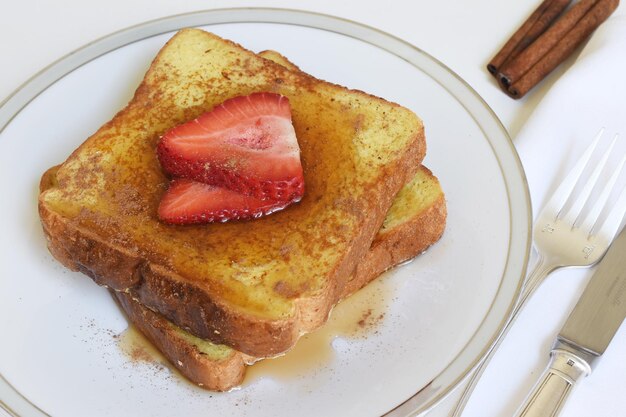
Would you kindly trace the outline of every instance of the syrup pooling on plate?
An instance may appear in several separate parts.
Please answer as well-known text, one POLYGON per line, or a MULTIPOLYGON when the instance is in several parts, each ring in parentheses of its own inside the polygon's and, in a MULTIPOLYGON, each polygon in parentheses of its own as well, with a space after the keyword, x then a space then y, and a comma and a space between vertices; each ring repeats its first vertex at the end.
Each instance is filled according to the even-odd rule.
POLYGON ((344 339, 358 348, 358 340, 378 333, 379 327, 385 319, 388 307, 393 298, 393 290, 387 276, 383 275, 349 297, 345 299, 334 308, 327 323, 312 333, 303 336, 293 348, 284 355, 276 358, 263 360, 248 367, 243 386, 249 386, 262 379, 267 378, 277 380, 289 381, 306 375, 332 363, 337 355, 332 342, 337 338, 344 339))
POLYGON ((134 363, 139 363, 143 362, 163 366, 168 366, 169 364, 165 358, 134 325, 130 324, 128 328, 119 334, 114 336, 115 339, 119 348, 130 361, 134 363))

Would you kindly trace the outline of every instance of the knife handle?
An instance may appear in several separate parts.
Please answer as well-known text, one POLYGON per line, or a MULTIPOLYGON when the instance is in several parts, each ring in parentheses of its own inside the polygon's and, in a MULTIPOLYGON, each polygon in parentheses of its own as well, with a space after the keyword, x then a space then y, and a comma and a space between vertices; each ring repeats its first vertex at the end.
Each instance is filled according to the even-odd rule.
POLYGON ((550 364, 523 404, 514 416, 519 417, 554 417, 558 415, 565 401, 572 390, 576 382, 586 376, 591 372, 591 367, 586 361, 573 353, 562 349, 554 349, 551 353, 550 364))

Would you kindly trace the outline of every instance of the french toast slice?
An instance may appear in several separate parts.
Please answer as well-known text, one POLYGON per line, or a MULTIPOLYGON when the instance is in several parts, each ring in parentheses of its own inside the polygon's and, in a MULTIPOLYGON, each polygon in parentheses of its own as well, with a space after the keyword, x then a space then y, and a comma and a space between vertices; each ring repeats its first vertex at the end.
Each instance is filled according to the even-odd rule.
POLYGON ((129 104, 85 142, 60 166, 50 188, 39 195, 39 212, 51 252, 69 268, 84 272, 98 283, 118 291, 128 292, 132 297, 198 337, 229 346, 255 357, 272 356, 290 349, 301 334, 319 326, 342 294, 352 270, 365 254, 401 186, 414 175, 426 151, 421 119, 405 108, 368 94, 334 85, 268 61, 234 43, 194 28, 179 31, 160 51, 129 104), (301 152, 306 191, 301 202, 265 218, 253 221, 180 227, 163 224, 156 218, 156 209, 168 180, 159 166, 154 150, 159 137, 167 129, 194 118, 229 98, 261 91, 277 92, 290 98, 292 117, 301 152))
MULTIPOLYGON (((373 280, 386 270, 418 255, 439 239, 443 233, 446 215, 446 209, 444 195, 437 179, 427 168, 421 167, 412 181, 405 185, 396 197, 382 228, 378 232, 369 250, 359 264, 345 287, 341 298, 347 297, 373 280)), ((122 292, 111 291, 126 314, 130 322, 137 327, 180 372, 192 382, 208 390, 225 391, 242 384, 247 366, 255 363, 258 359, 242 353, 223 345, 218 345, 196 337, 174 325, 158 313, 152 311, 122 292)))
MULTIPOLYGON (((441 237, 445 226, 446 208, 444 195, 437 179, 428 169, 422 166, 411 181, 400 190, 370 248, 351 276, 343 292, 342 299, 347 297, 376 278, 383 272, 392 267, 416 256, 424 251, 441 237)), ((174 325, 158 313, 152 311, 122 292, 111 291, 132 324, 136 326, 181 373, 192 382, 208 390, 226 391, 242 383, 247 366, 257 361, 257 358, 251 357, 228 347, 197 338, 174 325)), ((298 67, 278 52, 269 50, 260 52, 260 56, 278 63, 291 70, 298 71, 298 67)))

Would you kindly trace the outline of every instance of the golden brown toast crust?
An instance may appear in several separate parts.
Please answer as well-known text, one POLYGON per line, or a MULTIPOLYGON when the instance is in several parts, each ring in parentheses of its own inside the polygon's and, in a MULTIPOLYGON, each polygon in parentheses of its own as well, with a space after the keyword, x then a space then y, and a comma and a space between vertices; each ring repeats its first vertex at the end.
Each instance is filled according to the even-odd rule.
MULTIPOLYGON (((273 290, 294 305, 293 313, 281 319, 269 318, 247 312, 228 300, 228 287, 222 287, 219 280, 200 281, 187 274, 176 273, 177 269, 146 241, 139 246, 119 233, 115 218, 93 218, 93 212, 80 212, 74 219, 61 215, 48 205, 42 192, 39 202, 40 215, 51 253, 69 268, 84 272, 100 284, 121 291, 129 291, 132 296, 147 306, 160 312, 171 321, 200 337, 231 346, 239 350, 259 357, 274 355, 286 350, 293 345, 301 333, 318 327, 326 318, 329 310, 339 299, 350 274, 368 249, 397 191, 415 172, 425 153, 424 132, 420 124, 401 154, 387 165, 377 170, 376 181, 363 188, 371 198, 349 199, 335 202, 355 221, 345 251, 341 252, 315 291, 308 290, 306 279, 301 288, 279 280, 273 290)), ((253 54, 242 49, 241 55, 250 54, 249 60, 262 68, 242 66, 253 77, 256 72, 270 71, 281 76, 265 86, 270 91, 286 92, 282 79, 297 80, 299 89, 291 92, 294 105, 294 123, 300 139, 306 139, 301 145, 308 191, 300 206, 313 204, 323 187, 315 183, 316 178, 310 174, 326 163, 315 152, 315 141, 308 142, 303 126, 298 125, 298 91, 309 91, 319 84, 332 85, 303 74, 295 75, 277 64, 254 61, 253 54)), ((70 158, 78 156, 83 147, 89 147, 96 141, 111 141, 116 131, 124 126, 126 116, 140 114, 159 98, 160 90, 153 90, 150 70, 130 104, 75 152, 70 158)), ((136 203, 138 208, 128 205, 129 215, 145 215, 142 220, 154 222, 154 208, 167 180, 160 171, 150 172, 153 178, 153 195, 139 195, 136 203)), ((177 115, 162 114, 166 127, 194 117, 215 103, 189 107, 177 115)), ((212 237, 218 225, 212 227, 184 229, 190 240, 202 242, 212 237)), ((268 224, 278 224, 301 209, 295 207, 262 220, 268 224)), ((156 224, 160 232, 167 232, 177 236, 183 232, 156 224)), ((351 91, 355 99, 370 100, 371 96, 361 92, 351 91)), ((229 230, 262 227, 253 226, 228 226, 229 230)), ((338 224, 334 236, 344 236, 338 224)), ((224 100, 218 93, 211 100, 224 100)), ((358 130, 360 125, 357 119, 353 128, 358 130)), ((159 63, 161 52, 153 62, 159 63)), ((134 124, 142 120, 129 118, 134 124)), ((229 45, 240 48, 231 42, 225 41, 229 45)), ((146 179, 138 176, 137 183, 146 179)))
POLYGON ((217 344, 226 344, 240 351, 258 352, 255 356, 272 356, 287 350, 295 343, 299 335, 299 330, 294 323, 273 321, 267 322, 254 317, 232 314, 227 307, 218 305, 199 288, 161 267, 137 258, 86 230, 80 229, 43 205, 39 205, 39 211, 49 250, 54 257, 66 267, 74 271, 79 271, 92 278, 96 283, 121 292, 126 291, 143 304, 161 313, 169 320, 201 338, 210 340, 217 344), (251 335, 249 340, 244 335, 251 335))
MULTIPOLYGON (((342 298, 347 297, 362 288, 386 270, 401 263, 414 258, 440 239, 445 229, 447 214, 447 208, 445 200, 445 196, 442 192, 434 203, 416 216, 411 217, 410 220, 394 228, 393 231, 383 236, 377 235, 362 262, 358 263, 354 273, 344 288, 342 298)), ((436 179, 429 169, 422 165, 422 169, 432 178, 436 179)))
POLYGON ((176 368, 192 382, 206 389, 216 391, 225 391, 239 385, 243 380, 246 368, 245 355, 233 350, 231 354, 220 360, 214 360, 201 353, 198 349, 181 338, 163 316, 150 310, 134 300, 126 293, 115 291, 111 291, 130 320, 168 359, 176 368))

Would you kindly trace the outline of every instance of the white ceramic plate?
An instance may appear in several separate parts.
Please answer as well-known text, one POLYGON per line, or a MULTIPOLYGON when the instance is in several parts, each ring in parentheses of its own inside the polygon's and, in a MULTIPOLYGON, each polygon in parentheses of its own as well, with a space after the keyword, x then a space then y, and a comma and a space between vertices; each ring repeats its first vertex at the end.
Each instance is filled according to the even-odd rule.
POLYGON ((525 269, 529 245, 530 206, 524 174, 509 137, 493 113, 469 86, 435 59, 407 43, 362 25, 326 16, 294 11, 263 9, 233 9, 181 15, 136 26, 97 41, 56 62, 29 81, 0 106, 0 187, 4 193, 0 210, 0 399, 5 408, 18 415, 109 416, 236 415, 361 416, 422 414, 449 393, 488 350, 501 327, 516 296, 525 269), (322 79, 370 92, 409 107, 422 117, 427 129, 428 155, 425 162, 440 179, 447 196, 449 212, 447 231, 441 241, 412 263, 399 268, 384 278, 385 316, 367 337, 334 339, 332 359, 295 377, 259 379, 236 391, 217 394, 200 390, 152 363, 134 363, 119 348, 114 337, 125 330, 126 322, 107 292, 82 275, 64 270, 47 252, 38 219, 36 201, 39 178, 46 168, 58 163, 128 101, 154 55, 176 29, 188 26, 203 27, 255 51, 277 49, 306 71, 322 79))

